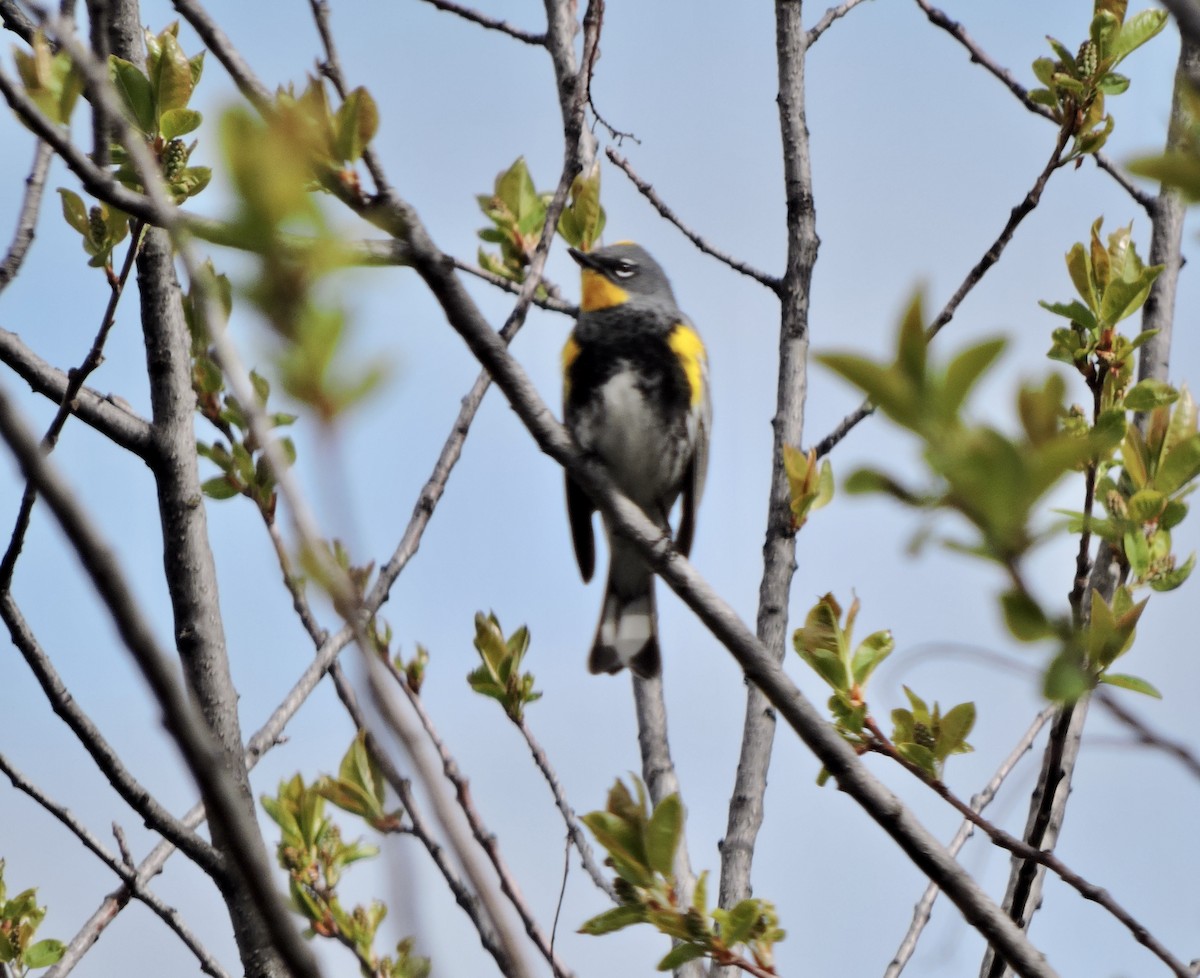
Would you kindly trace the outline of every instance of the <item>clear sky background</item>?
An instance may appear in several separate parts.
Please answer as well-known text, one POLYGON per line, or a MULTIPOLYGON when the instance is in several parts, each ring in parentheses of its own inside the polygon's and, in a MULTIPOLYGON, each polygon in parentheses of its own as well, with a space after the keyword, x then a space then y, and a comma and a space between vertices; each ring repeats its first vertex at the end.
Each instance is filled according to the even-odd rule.
MULTIPOLYGON (((578 581, 561 500, 561 470, 538 451, 498 392, 490 392, 426 537, 383 611, 406 655, 420 642, 433 654, 424 696, 529 900, 548 928, 562 878, 563 827, 518 735, 495 705, 469 692, 474 612, 493 609, 508 631, 525 622, 534 637, 527 662, 545 696, 528 713, 579 812, 601 807, 612 780, 640 767, 628 677, 589 677, 584 664, 602 594, 578 581)), ((993 240, 1050 155, 1054 127, 1029 113, 910 1, 874 0, 834 25, 807 57, 807 98, 820 248, 810 318, 813 349, 886 353, 904 303, 919 284, 936 312, 993 240)), ((680 215, 716 245, 772 273, 783 270, 785 233, 771 4, 610 0, 592 94, 607 120, 638 137, 620 150, 680 215)), ((333 0, 333 23, 350 83, 368 86, 382 110, 376 148, 395 187, 416 207, 441 249, 472 259, 484 221, 474 200, 521 154, 540 188, 553 188, 563 156, 552 70, 546 54, 413 1, 333 0)), ((947 781, 964 798, 983 785, 1037 712, 1045 652, 1014 644, 998 619, 999 573, 935 545, 909 552, 923 520, 885 500, 840 497, 801 532, 790 614, 793 628, 822 593, 861 600, 859 635, 891 627, 897 651, 871 684, 878 716, 903 703, 902 683, 945 706, 972 699, 979 710, 972 755, 951 760, 947 781)), ((411 271, 384 268, 339 276, 339 296, 354 313, 356 353, 395 366, 389 386, 329 437, 301 421, 299 472, 326 534, 343 538, 357 557, 382 562, 393 550, 478 367, 411 271)), ((659 259, 710 349, 715 415, 710 473, 692 560, 748 623, 756 616, 775 395, 778 306, 768 291, 696 250, 605 162, 606 240, 637 239, 659 259)), ((834 786, 814 787, 819 765, 785 728, 778 737, 754 875, 755 894, 775 901, 788 936, 778 950, 781 975, 879 975, 891 958, 925 882, 884 833, 834 786)), ((1200 956, 1195 823, 1200 785, 1165 756, 1131 748, 1128 736, 1098 709, 1091 716, 1059 855, 1087 878, 1104 886, 1183 960, 1200 956)), ((934 345, 938 357, 995 334, 1010 338, 1001 367, 974 397, 975 415, 1011 425, 1016 383, 1059 369, 1044 357, 1056 320, 1036 304, 1073 295, 1062 257, 1102 214, 1106 230, 1131 221, 1140 252, 1149 250, 1147 215, 1109 176, 1090 163, 1056 173, 1040 206, 934 345)), ((40 506, 13 587, 23 610, 75 695, 146 783, 179 812, 195 798, 142 682, 46 512, 40 506)), ((659 592, 672 745, 687 807, 692 865, 717 872, 745 696, 737 665, 661 584, 659 592)), ((269 715, 311 656, 257 516, 245 500, 207 505, 245 731, 269 715)), ((51 190, 33 254, 0 303, 0 322, 62 368, 82 360, 102 315, 108 287, 85 260, 51 190)), ((1 650, 0 751, 103 836, 116 818, 141 856, 151 842, 50 710, 16 651, 1 650)), ((55 456, 116 548, 164 643, 171 639, 153 486, 145 467, 72 421, 55 456)), ((22 795, 0 787, 0 848, 10 892, 35 884, 50 907, 43 934, 68 939, 117 881, 22 795)), ((385 842, 386 859, 350 870, 352 893, 392 900, 396 936, 413 931, 441 976, 491 971, 470 927, 410 839, 385 842)), ((1153 726, 1200 749, 1194 701, 1199 681, 1192 584, 1152 598, 1126 666, 1164 690, 1163 702, 1117 694, 1153 726)), ((1031 936, 1062 975, 1113 978, 1163 973, 1161 965, 1104 913, 1052 879, 1031 936)), ((946 1, 944 8, 1027 86, 1049 33, 1074 48, 1088 29, 1091 0, 946 1)), ((305 2, 211 0, 209 8, 266 84, 302 83, 321 52, 305 2)), ((1178 43, 1172 28, 1126 62, 1132 89, 1109 102, 1117 124, 1106 151, 1118 163, 1160 149, 1178 43)), ((573 866, 559 928, 559 951, 581 977, 649 972, 668 945, 646 927, 597 940, 572 933, 605 899, 573 866)), ((330 689, 322 687, 252 777, 260 794, 298 770, 310 779, 334 769, 353 732, 330 689)), ((108 931, 76 974, 191 974, 196 963, 158 921, 136 903, 108 931)), ((236 958, 216 893, 177 857, 156 885, 235 971, 236 958)), ((129 295, 93 386, 149 411, 135 295, 129 295)), ((937 978, 975 973, 982 943, 942 901, 908 973, 937 978)), ((1200 373, 1197 219, 1189 217, 1171 368, 1176 383, 1200 373)), ((512 349, 550 404, 559 401, 558 352, 571 325, 565 317, 535 311, 512 349)), ((839 479, 864 462, 914 474, 915 446, 878 417, 854 431, 832 456, 839 479)), ((0 234, 13 227, 33 141, 11 118, 0 125, 0 234)), ((804 444, 815 444, 859 403, 856 393, 817 366, 810 375, 804 444)), ((192 163, 220 165, 214 123, 235 92, 211 56, 195 102, 207 119, 192 163)), ((866 761, 945 840, 959 821, 933 794, 880 758, 866 761)), ((1041 594, 1065 607, 1073 571, 1073 542, 1064 538, 1039 550, 1030 577, 1041 594)), ((1019 833, 1039 760, 1028 757, 988 814, 1019 833)), ((975 839, 961 858, 998 899, 1009 869, 1006 855, 975 839)), ((231 328, 248 361, 269 364, 267 331, 242 305, 231 328)), ((536 32, 545 15, 535 0, 478 0, 478 8, 536 32)), ((0 464, 0 520, 13 519, 22 490, 12 464, 0 464)), ((43 429, 53 410, 7 374, 1 382, 43 429)), ((468 287, 497 326, 512 300, 474 281, 468 287)), ((575 297, 576 269, 556 243, 547 275, 575 297)), ((827 691, 790 652, 787 670, 821 704, 827 691)), ((174 18, 168 2, 143 2, 143 21, 158 31, 174 18)), ((215 249, 212 260, 236 280, 247 272, 241 256, 215 249)), ((220 216, 228 198, 216 184, 194 206, 220 216)), ((1198 548, 1200 531, 1186 524, 1175 541, 1182 555, 1198 548)), ((1080 483, 1056 492, 1053 505, 1079 509, 1080 483)), ((350 974, 354 964, 334 948, 327 974, 350 974)), ((48 187, 78 186, 57 164, 48 187)), ((379 235, 345 218, 353 236, 379 235)), ((806 4, 809 25, 825 5, 806 4)))

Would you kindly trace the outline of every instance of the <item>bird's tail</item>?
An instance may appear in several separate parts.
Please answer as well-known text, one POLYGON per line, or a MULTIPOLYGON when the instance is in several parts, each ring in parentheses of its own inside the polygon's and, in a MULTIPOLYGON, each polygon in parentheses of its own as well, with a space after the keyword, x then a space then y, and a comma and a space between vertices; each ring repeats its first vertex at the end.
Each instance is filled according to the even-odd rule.
POLYGON ((588 663, 590 673, 616 673, 627 666, 644 679, 660 675, 661 665, 653 575, 638 554, 617 538, 612 543, 609 573, 598 627, 588 663))

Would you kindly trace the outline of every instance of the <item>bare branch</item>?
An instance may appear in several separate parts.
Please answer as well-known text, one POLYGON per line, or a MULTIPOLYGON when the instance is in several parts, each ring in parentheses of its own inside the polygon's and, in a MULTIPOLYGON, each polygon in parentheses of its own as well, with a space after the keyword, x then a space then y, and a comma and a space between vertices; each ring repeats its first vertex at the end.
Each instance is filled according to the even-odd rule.
MULTIPOLYGON (((613 885, 595 860, 592 848, 584 835, 574 811, 557 776, 544 750, 524 720, 514 721, 524 737, 533 757, 534 762, 549 786, 568 831, 568 866, 569 862, 569 847, 573 844, 580 856, 583 867, 596 885, 616 904, 619 900, 613 885)), ((553 947, 553 930, 550 941, 553 947)))
POLYGON ((196 0, 172 0, 174 8, 196 32, 205 46, 220 61, 243 95, 258 111, 263 112, 268 110, 272 102, 271 92, 257 77, 219 26, 196 0))
POLYGON ((12 595, 6 590, 0 594, 0 617, 5 623, 14 644, 21 653, 41 687, 52 709, 64 721, 117 793, 150 827, 177 846, 204 871, 214 878, 224 876, 229 868, 223 855, 167 811, 124 765, 119 756, 77 701, 69 692, 23 616, 12 595))
MULTIPOLYGON (((471 807, 463 804, 461 789, 456 785, 459 795, 457 805, 449 796, 443 774, 428 756, 420 727, 407 714, 416 707, 410 698, 408 711, 400 704, 390 683, 384 682, 384 665, 368 653, 365 657, 373 700, 387 726, 397 738, 414 766, 421 784, 429 796, 438 821, 482 904, 503 951, 503 957, 496 957, 497 963, 508 978, 526 978, 532 974, 495 891, 495 887, 478 857, 472 836, 461 824, 461 815, 471 807)), ((501 885, 511 902, 512 897, 502 881, 501 885)))
MULTIPOLYGON (((58 437, 70 414, 72 404, 87 378, 102 363, 104 346, 115 321, 116 309, 133 266, 138 249, 143 225, 138 221, 133 231, 126 258, 120 273, 111 282, 111 294, 99 328, 91 346, 80 367, 68 372, 68 382, 60 401, 59 407, 43 439, 44 450, 48 453, 56 446, 58 437)), ((7 591, 11 583, 16 561, 23 547, 36 497, 32 484, 27 484, 25 488, 9 544, 0 562, 0 591, 7 591)))
POLYGON ((1166 753, 1178 760, 1191 775, 1200 779, 1200 759, 1187 743, 1170 738, 1155 731, 1125 707, 1114 697, 1106 692, 1100 692, 1094 698, 1134 733, 1138 744, 1166 753))
POLYGON ((15 33, 27 44, 31 43, 36 29, 34 25, 17 5, 14 0, 0 0, 0 21, 4 28, 15 33))
POLYGON ((121 879, 130 893, 153 911, 180 939, 196 958, 203 972, 215 978, 229 978, 225 970, 184 923, 178 912, 164 902, 138 880, 136 871, 130 868, 126 859, 114 856, 103 845, 69 810, 55 802, 15 768, 4 756, 0 753, 0 771, 8 777, 13 786, 27 795, 70 830, 82 844, 121 879))
POLYGON ((451 13, 480 26, 503 33, 527 44, 539 46, 545 46, 547 42, 545 34, 535 34, 512 26, 505 21, 493 18, 450 0, 423 0, 439 10, 451 13))
MULTIPOLYGON (((555 955, 548 938, 543 932, 521 894, 518 886, 499 850, 495 836, 487 827, 474 803, 468 780, 462 775, 454 758, 441 738, 433 721, 419 695, 414 692, 401 671, 390 661, 384 661, 383 666, 404 694, 426 737, 440 760, 443 776, 454 788, 457 805, 465 817, 473 837, 492 865, 500 882, 501 890, 519 916, 527 934, 551 967, 557 978, 572 978, 572 973, 555 955)), ((405 739, 405 744, 410 753, 414 748, 405 739)))
MULTIPOLYGON (((801 5, 778 0, 775 5, 775 35, 778 70, 778 105, 783 155, 787 229, 786 273, 777 290, 780 301, 779 360, 769 493, 756 627, 757 639, 774 665, 782 662, 786 650, 789 594, 796 566, 796 547, 784 450, 802 444, 807 377, 809 332, 808 318, 812 276, 819 245, 816 226, 805 99, 805 38, 801 23, 801 5)), ((738 766, 730 799, 726 833, 721 845, 720 906, 728 908, 750 895, 754 849, 763 818, 767 778, 777 721, 768 704, 769 691, 749 683, 738 766)))
POLYGON ((681 221, 678 217, 658 195, 651 184, 640 177, 633 169, 627 159, 615 151, 612 147, 607 147, 606 154, 611 161, 623 171, 639 191, 658 211, 662 217, 677 227, 698 249, 724 263, 734 270, 755 280, 777 294, 781 292, 781 283, 778 278, 761 271, 717 248, 681 221))
POLYGON ((162 708, 165 725, 175 739, 229 839, 229 855, 236 860, 243 877, 267 920, 286 960, 301 978, 319 978, 308 948, 303 944, 275 889, 255 821, 243 810, 236 786, 220 762, 220 752, 207 725, 178 679, 166 653, 161 649, 128 586, 117 561, 58 474, 41 455, 37 441, 16 414, 7 396, 0 392, 0 435, 10 446, 26 478, 33 481, 62 528, 111 615, 122 640, 133 655, 162 708))
MULTIPOLYGON (((127 404, 114 396, 106 396, 90 388, 82 388, 71 402, 71 410, 79 419, 137 457, 147 460, 153 454, 152 436, 149 424, 133 412, 127 404)), ((69 375, 38 357, 16 334, 0 328, 0 361, 9 367, 29 385, 32 390, 61 403, 70 383, 69 375)))
POLYGON ((0 263, 0 294, 16 276, 33 241, 47 174, 53 153, 51 147, 44 141, 38 140, 35 147, 34 159, 26 182, 26 189, 18 215, 17 224, 12 241, 4 258, 0 263))
POLYGON ((844 0, 838 6, 829 8, 815 24, 806 32, 805 41, 805 48, 810 48, 828 28, 837 20, 843 17, 864 0, 844 0))
MULTIPOLYGON (((927 329, 927 337, 931 339, 950 322, 960 304, 999 259, 1021 223, 1037 206, 1047 183, 1055 171, 1063 165, 1062 158, 1068 137, 1061 130, 1050 158, 1023 199, 1012 210, 1002 230, 989 248, 968 273, 956 291, 927 329)), ((834 430, 819 442, 816 449, 818 457, 824 457, 859 423, 875 411, 869 401, 864 401, 861 405, 843 419, 834 430)))

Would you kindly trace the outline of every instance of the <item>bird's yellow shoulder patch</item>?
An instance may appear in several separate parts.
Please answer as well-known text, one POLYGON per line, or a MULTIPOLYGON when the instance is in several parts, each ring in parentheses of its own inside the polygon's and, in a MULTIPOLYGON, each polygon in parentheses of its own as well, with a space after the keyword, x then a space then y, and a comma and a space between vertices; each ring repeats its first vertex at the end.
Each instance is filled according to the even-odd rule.
POLYGON ((678 358, 684 370, 690 393, 690 403, 693 407, 699 403, 704 393, 705 377, 707 370, 707 353, 701 338, 695 330, 685 323, 677 323, 668 335, 668 345, 678 358))
POLYGON ((564 399, 568 396, 570 388, 570 369, 580 354, 581 348, 575 338, 571 335, 564 346, 561 355, 564 391, 564 399))
POLYGON ((582 285, 581 308, 583 312, 597 311, 621 305, 629 300, 629 293, 615 284, 601 273, 593 269, 585 268, 582 272, 581 281, 582 285))

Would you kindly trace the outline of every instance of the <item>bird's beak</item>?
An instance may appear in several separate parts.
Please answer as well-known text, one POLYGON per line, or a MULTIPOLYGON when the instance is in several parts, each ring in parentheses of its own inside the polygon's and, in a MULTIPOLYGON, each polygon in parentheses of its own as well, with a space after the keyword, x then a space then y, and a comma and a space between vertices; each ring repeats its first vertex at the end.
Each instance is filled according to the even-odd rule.
POLYGON ((598 270, 600 265, 586 252, 585 252, 572 247, 567 249, 569 254, 575 262, 583 268, 588 269, 598 270))

